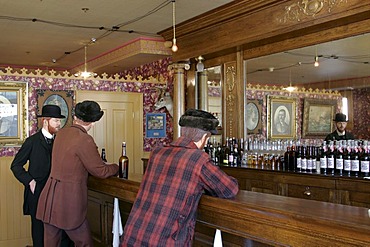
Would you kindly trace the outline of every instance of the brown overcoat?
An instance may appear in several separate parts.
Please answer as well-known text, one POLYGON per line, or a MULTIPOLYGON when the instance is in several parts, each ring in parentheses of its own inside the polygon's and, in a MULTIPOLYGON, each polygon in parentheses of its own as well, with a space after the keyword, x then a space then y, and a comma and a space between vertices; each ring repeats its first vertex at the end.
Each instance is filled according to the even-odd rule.
POLYGON ((52 157, 52 166, 50 175, 39 200, 36 217, 44 222, 55 226, 61 229, 71 230, 78 227, 85 221, 87 214, 87 200, 88 192, 87 183, 89 174, 101 178, 105 178, 117 174, 118 168, 117 164, 111 165, 106 165, 101 159, 96 145, 93 139, 81 125, 72 125, 71 127, 60 130, 54 142, 52 157))

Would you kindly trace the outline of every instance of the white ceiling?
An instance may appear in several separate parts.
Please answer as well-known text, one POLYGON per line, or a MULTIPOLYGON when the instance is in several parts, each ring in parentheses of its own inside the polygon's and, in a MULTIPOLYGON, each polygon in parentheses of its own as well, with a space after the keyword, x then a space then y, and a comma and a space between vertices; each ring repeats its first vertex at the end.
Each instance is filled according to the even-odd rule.
MULTIPOLYGON (((87 60, 90 60, 125 44, 139 37, 162 38, 156 33, 172 26, 172 0, 111 0, 107 1, 97 0, 84 1, 68 0, 0 0, 0 68, 9 65, 49 68, 68 70, 84 62, 84 47, 93 37, 98 39, 96 43, 87 47, 87 60), (115 26, 120 26, 117 32, 108 32, 115 26), (151 10, 155 13, 146 16, 151 10), (99 30, 99 27, 104 27, 104 30, 99 30), (65 56, 65 52, 72 53, 65 56), (89 9, 84 12, 84 8, 89 9), (129 33, 130 29, 134 32, 129 33), (52 63, 54 58, 56 62, 52 63)), ((176 0, 176 23, 180 23, 210 10, 230 2, 230 0, 176 0)), ((105 68, 112 71, 125 69, 129 66, 133 66, 157 59, 155 56, 147 57, 137 57, 137 64, 133 61, 115 68, 105 68)))

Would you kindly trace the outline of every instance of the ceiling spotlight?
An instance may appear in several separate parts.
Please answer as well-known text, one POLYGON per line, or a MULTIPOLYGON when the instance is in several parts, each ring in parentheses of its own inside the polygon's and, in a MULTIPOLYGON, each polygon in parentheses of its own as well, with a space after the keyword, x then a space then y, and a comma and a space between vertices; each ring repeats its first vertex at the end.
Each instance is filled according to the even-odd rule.
POLYGON ((94 43, 96 42, 96 38, 91 38, 91 42, 94 43))
POLYGON ((85 7, 81 9, 83 10, 82 11, 86 12, 85 13, 90 9, 85 7))
POLYGON ((53 63, 56 63, 57 60, 54 58, 52 60, 53 63))
POLYGON ((274 71, 274 67, 269 67, 269 72, 273 72, 274 71))
POLYGON ((314 65, 315 67, 319 67, 319 57, 317 56, 315 56, 315 60, 314 65))

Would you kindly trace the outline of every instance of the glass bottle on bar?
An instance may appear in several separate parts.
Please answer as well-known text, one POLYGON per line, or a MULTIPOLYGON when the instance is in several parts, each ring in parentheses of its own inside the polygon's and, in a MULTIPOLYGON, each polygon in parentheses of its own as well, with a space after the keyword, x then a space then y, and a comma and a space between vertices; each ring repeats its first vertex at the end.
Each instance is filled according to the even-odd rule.
POLYGON ((315 149, 316 165, 316 173, 320 174, 320 164, 321 166, 320 161, 321 155, 320 150, 320 146, 316 146, 314 147, 315 149))
POLYGON ((363 146, 363 154, 361 158, 360 164, 361 168, 361 176, 366 177, 370 176, 369 175, 369 170, 370 152, 369 145, 368 141, 364 141, 363 146))
POLYGON ((343 146, 344 154, 343 153, 344 164, 343 175, 350 176, 351 174, 351 153, 350 142, 349 140, 347 141, 344 140, 344 148, 343 146))
POLYGON ((316 173, 317 169, 316 171, 316 151, 315 146, 311 145, 310 147, 311 151, 311 156, 310 156, 312 168, 311 171, 312 173, 316 173))
POLYGON ((340 176, 344 175, 343 174, 344 163, 343 156, 343 144, 342 140, 338 141, 337 142, 337 146, 335 158, 335 173, 339 175, 340 176))
POLYGON ((325 140, 322 145, 320 153, 321 153, 320 160, 320 173, 322 174, 326 174, 327 172, 327 148, 325 140))
POLYGON ((297 146, 297 151, 296 155, 297 153, 296 160, 296 170, 297 172, 301 172, 301 168, 302 154, 302 146, 297 146))
POLYGON ((307 154, 306 152, 307 148, 306 146, 302 146, 301 149, 301 172, 306 172, 307 168, 307 154))
POLYGON ((106 152, 104 147, 103 149, 102 147, 101 158, 104 162, 107 162, 106 156, 106 152))
POLYGON ((126 154, 126 142, 122 142, 122 153, 119 159, 119 178, 129 179, 128 178, 129 160, 129 159, 126 154))
POLYGON ((352 148, 351 146, 352 151, 351 158, 351 176, 359 177, 360 164, 359 155, 359 150, 358 143, 357 141, 353 141, 352 148))
POLYGON ((313 155, 311 146, 307 146, 306 149, 306 156, 307 162, 306 160, 307 165, 306 172, 308 173, 312 173, 313 161, 312 155, 313 155))
POLYGON ((330 141, 328 146, 327 157, 327 174, 330 175, 334 175, 335 165, 335 161, 334 146, 334 142, 332 141, 330 141))

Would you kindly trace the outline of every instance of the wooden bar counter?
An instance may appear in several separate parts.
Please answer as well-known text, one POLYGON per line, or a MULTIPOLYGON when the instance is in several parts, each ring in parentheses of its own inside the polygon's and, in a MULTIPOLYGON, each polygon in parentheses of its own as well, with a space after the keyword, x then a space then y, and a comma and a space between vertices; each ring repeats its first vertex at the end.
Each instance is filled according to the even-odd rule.
MULTIPOLYGON (((370 246, 370 211, 366 208, 323 202, 241 190, 235 199, 230 200, 216 198, 204 195, 199 203, 196 231, 194 242, 194 246, 212 246, 215 228, 221 229, 224 242, 224 246, 370 246)), ((120 207, 123 224, 125 223, 140 184, 136 182, 117 178, 101 179, 89 177, 89 220, 94 237, 97 246, 111 246, 112 235, 111 231, 113 210, 113 197, 120 198, 120 207)))

